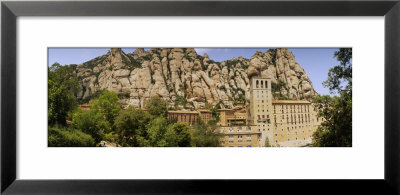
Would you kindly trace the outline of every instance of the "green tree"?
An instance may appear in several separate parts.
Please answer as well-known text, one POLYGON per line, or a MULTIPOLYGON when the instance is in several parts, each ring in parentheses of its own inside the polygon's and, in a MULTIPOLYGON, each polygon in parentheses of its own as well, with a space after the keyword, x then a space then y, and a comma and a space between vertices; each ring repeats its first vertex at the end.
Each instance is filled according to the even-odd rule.
POLYGON ((220 137, 218 133, 216 133, 217 126, 214 124, 207 124, 205 123, 201 120, 199 120, 197 124, 194 126, 194 130, 192 132, 192 145, 196 147, 216 147, 220 146, 219 143, 219 139, 220 137))
POLYGON ((150 98, 146 104, 146 106, 145 106, 149 113, 153 116, 159 116, 166 117, 168 109, 168 103, 164 100, 161 98, 157 96, 154 96, 150 98))
POLYGON ((54 127, 49 127, 48 136, 48 146, 51 147, 91 147, 95 146, 95 140, 88 134, 84 133, 81 131, 73 129, 60 128, 54 127))
POLYGON ((126 109, 121 111, 119 115, 116 117, 115 122, 116 130, 120 137, 120 144, 124 146, 140 146, 137 138, 140 137, 139 140, 147 136, 146 128, 151 119, 151 117, 149 113, 139 109, 133 107, 129 107, 126 109))
POLYGON ((48 80, 51 80, 56 83, 61 84, 70 92, 74 95, 76 95, 80 90, 78 79, 76 75, 75 70, 76 67, 72 65, 67 65, 63 66, 56 62, 53 65, 48 68, 48 80))
POLYGON ((51 125, 59 124, 65 126, 68 114, 76 108, 77 102, 75 95, 79 92, 79 84, 73 68, 72 66, 62 66, 58 63, 54 63, 51 67, 48 68, 48 124, 51 125))
POLYGON ((352 71, 352 53, 351 48, 342 48, 333 55, 341 63, 329 70, 328 79, 323 84, 330 89, 331 94, 337 94, 339 95, 334 97, 326 96, 316 96, 313 100, 319 112, 319 116, 320 116, 326 119, 313 135, 313 146, 322 147, 352 147, 352 71))
MULTIPOLYGON (((144 139, 140 139, 140 145, 143 146, 148 146, 159 147, 168 146, 168 143, 165 136, 166 133, 168 128, 168 122, 165 118, 160 116, 152 120, 149 124, 147 130, 147 137, 141 137, 144 139)), ((173 135, 169 135, 169 139, 170 137, 175 135, 173 135)))
POLYGON ((152 120, 149 124, 147 128, 147 137, 138 136, 138 141, 140 146, 151 147, 186 147, 191 146, 191 139, 190 128, 187 124, 178 122, 179 123, 174 123, 168 124, 168 120, 164 117, 160 116, 152 120))
POLYGON ((94 110, 103 114, 111 126, 114 126, 114 122, 120 111, 122 106, 117 94, 113 92, 109 91, 103 91, 103 92, 98 98, 93 100, 91 104, 91 110, 94 110))
POLYGON ((90 110, 90 111, 83 112, 81 111, 74 113, 72 120, 71 126, 72 128, 80 130, 92 136, 97 144, 98 143, 104 138, 104 133, 110 131, 110 123, 106 120, 104 119, 104 115, 101 113, 94 110, 90 110))
POLYGON ((335 66, 329 70, 328 75, 328 79, 322 83, 324 86, 329 88, 332 94, 333 93, 342 93, 342 92, 351 94, 352 92, 352 49, 350 48, 340 48, 339 50, 334 53, 334 57, 340 62, 340 64, 335 66))
POLYGON ((191 146, 191 140, 192 138, 190 132, 190 128, 187 124, 180 122, 178 123, 170 124, 168 127, 165 137, 168 144, 168 146, 188 147, 191 146))

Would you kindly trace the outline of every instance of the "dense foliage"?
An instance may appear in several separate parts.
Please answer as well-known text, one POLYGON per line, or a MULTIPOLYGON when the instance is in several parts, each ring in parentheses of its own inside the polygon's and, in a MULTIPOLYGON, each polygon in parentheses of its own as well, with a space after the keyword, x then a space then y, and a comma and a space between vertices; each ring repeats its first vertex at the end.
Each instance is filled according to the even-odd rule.
MULTIPOLYGON (((120 136, 120 141, 121 145, 125 146, 148 147, 180 147, 191 146, 191 141, 190 126, 183 123, 177 123, 173 120, 169 121, 162 114, 156 115, 151 115, 150 113, 164 113, 168 110, 162 111, 158 108, 156 112, 150 112, 150 110, 145 111, 140 109, 130 107, 125 110, 122 110, 115 121, 117 132, 120 136)), ((148 108, 155 108, 155 103, 163 105, 167 103, 164 100, 160 99, 157 101, 150 101, 146 104, 148 108)))
POLYGON ((161 116, 166 117, 167 115, 168 107, 168 103, 164 100, 161 98, 157 96, 154 96, 150 98, 146 104, 145 108, 146 108, 151 115, 156 116, 161 116))
POLYGON ((334 53, 334 56, 341 64, 329 69, 328 78, 323 84, 330 89, 332 94, 338 94, 334 97, 327 96, 316 96, 313 101, 319 110, 319 116, 324 117, 327 121, 322 122, 321 125, 313 135, 313 146, 324 147, 322 146, 331 147, 352 147, 352 48, 341 48, 340 50, 334 53))
POLYGON ((49 127, 48 134, 48 146, 51 147, 88 147, 95 146, 95 142, 93 138, 89 135, 78 130, 74 129, 70 129, 54 127, 49 127))
POLYGON ((118 97, 118 95, 113 92, 108 91, 104 91, 99 97, 99 98, 93 100, 91 104, 91 110, 93 110, 96 112, 100 113, 108 121, 110 125, 113 125, 115 119, 119 113, 122 107, 121 103, 118 97))
POLYGON ((151 118, 150 114, 147 112, 133 107, 129 107, 125 110, 122 110, 115 120, 116 131, 119 135, 120 144, 124 146, 139 146, 138 137, 146 137, 147 135, 146 129, 146 125, 150 122, 151 118))
POLYGON ((59 124, 65 126, 68 113, 75 109, 77 101, 74 95, 79 92, 79 86, 77 78, 74 72, 74 66, 62 66, 58 63, 54 63, 51 67, 48 68, 48 124, 51 125, 59 124))
MULTIPOLYGON (((99 90, 85 99, 77 100, 77 95, 80 91, 78 80, 75 70, 77 65, 62 66, 56 63, 47 69, 49 75, 48 82, 48 113, 49 129, 48 144, 50 147, 69 146, 79 147, 84 146, 96 146, 102 141, 106 141, 114 143, 121 146, 142 147, 174 147, 207 146, 218 146, 218 135, 214 133, 216 126, 216 119, 219 118, 217 110, 221 106, 211 107, 214 119, 207 124, 201 122, 194 128, 184 123, 180 123, 173 119, 167 120, 168 107, 168 103, 160 97, 152 97, 146 103, 145 110, 129 107, 123 111, 120 98, 125 98, 130 94, 118 94, 105 90, 99 90), (90 110, 81 110, 77 103, 90 103, 90 110)), ((91 61, 83 65, 90 68, 94 65, 91 61)), ((181 102, 184 105, 188 102, 181 102)))
POLYGON ((105 133, 110 131, 111 127, 110 123, 106 120, 105 120, 103 115, 99 112, 98 112, 91 110, 92 111, 82 112, 78 112, 74 113, 72 121, 71 127, 75 129, 78 129, 92 136, 96 142, 97 143, 98 143, 102 140, 105 133))
POLYGON ((194 127, 193 133, 193 138, 192 142, 194 146, 199 147, 218 147, 219 145, 219 137, 220 137, 218 133, 216 133, 217 128, 216 123, 210 122, 207 124, 200 120, 199 119, 198 124, 197 123, 194 127))

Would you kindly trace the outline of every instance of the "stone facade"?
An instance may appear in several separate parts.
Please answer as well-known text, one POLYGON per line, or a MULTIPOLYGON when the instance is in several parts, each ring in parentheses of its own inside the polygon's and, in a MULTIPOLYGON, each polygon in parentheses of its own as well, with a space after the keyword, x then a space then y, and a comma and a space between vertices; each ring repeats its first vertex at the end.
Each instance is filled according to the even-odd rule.
POLYGON ((260 146, 270 145, 271 146, 304 146, 310 144, 312 135, 314 132, 324 119, 318 117, 316 108, 308 101, 304 100, 274 100, 271 93, 271 78, 252 77, 251 80, 250 96, 249 124, 253 124, 257 126, 259 132, 261 132, 260 142, 260 146))
POLYGON ((200 118, 204 123, 208 123, 208 121, 212 120, 212 112, 209 110, 204 109, 200 109, 200 110, 193 111, 183 110, 172 111, 168 111, 167 118, 168 120, 172 120, 176 119, 178 123, 179 122, 183 122, 191 126, 197 124, 200 118))
POLYGON ((193 125, 197 124, 199 116, 199 112, 193 111, 180 110, 178 111, 168 111, 167 118, 168 120, 172 120, 176 119, 178 122, 182 122, 192 126, 193 125))
POLYGON ((226 147, 258 147, 259 145, 259 139, 261 134, 254 125, 246 125, 242 126, 221 126, 219 129, 219 133, 223 134, 222 135, 220 139, 220 145, 226 147))
POLYGON ((271 122, 272 101, 271 86, 271 80, 266 78, 258 77, 252 77, 250 83, 250 102, 248 122, 249 124, 256 125, 258 129, 261 133, 260 142, 260 146, 264 146, 267 138, 269 143, 273 140, 273 125, 271 122))
POLYGON ((220 120, 217 124, 221 126, 220 131, 223 135, 221 139, 221 145, 226 147, 231 146, 262 146, 305 146, 311 143, 311 139, 312 135, 324 119, 318 117, 316 108, 308 101, 304 100, 274 100, 271 91, 271 79, 263 77, 252 77, 250 81, 250 104, 246 107, 242 105, 242 109, 220 109, 220 120), (246 124, 237 124, 236 121, 244 121, 246 124), (244 143, 253 143, 248 145, 244 143), (243 139, 244 135, 247 139, 243 139))
POLYGON ((273 108, 273 120, 274 128, 273 139, 276 145, 287 145, 291 143, 295 144, 296 141, 298 145, 305 145, 311 142, 311 138, 313 133, 321 123, 325 119, 321 118, 318 118, 316 111, 310 102, 301 100, 297 101, 291 100, 272 100, 273 108))
POLYGON ((202 121, 206 123, 208 123, 208 121, 212 120, 212 112, 209 110, 204 109, 200 109, 199 111, 198 109, 199 116, 202 121))

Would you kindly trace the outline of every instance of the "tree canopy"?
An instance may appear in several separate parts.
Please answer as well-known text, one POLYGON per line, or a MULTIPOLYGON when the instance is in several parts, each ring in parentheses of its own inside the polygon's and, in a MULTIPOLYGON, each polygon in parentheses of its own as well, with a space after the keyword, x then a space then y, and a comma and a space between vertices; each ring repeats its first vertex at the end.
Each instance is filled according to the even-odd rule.
POLYGON ((137 137, 147 137, 146 126, 150 122, 151 118, 150 114, 147 112, 133 107, 129 107, 125 110, 122 110, 118 116, 117 116, 115 121, 116 131, 120 136, 120 141, 122 145, 131 146, 138 146, 140 145, 138 141, 137 137))
POLYGON ((105 132, 109 132, 111 128, 111 127, 110 123, 106 120, 104 119, 104 115, 101 113, 94 110, 84 112, 80 111, 74 113, 71 126, 72 128, 81 130, 81 131, 90 135, 94 138, 95 142, 98 143, 103 139, 105 132))
POLYGON ((51 67, 48 68, 48 124, 51 125, 59 124, 62 125, 66 125, 66 120, 68 113, 75 109, 77 104, 77 101, 74 95, 79 92, 79 84, 76 76, 74 72, 74 68, 71 66, 62 66, 58 63, 54 63, 51 67))
POLYGON ((95 146, 95 140, 88 134, 84 133, 81 131, 74 129, 67 129, 63 128, 51 127, 48 131, 48 146, 51 147, 88 147, 95 146))
POLYGON ((327 95, 323 96, 316 96, 313 100, 319 111, 319 116, 324 117, 327 121, 322 122, 321 125, 313 135, 313 146, 344 147, 352 147, 352 59, 352 48, 341 48, 340 50, 334 53, 334 57, 340 62, 340 64, 330 69, 328 75, 328 79, 323 84, 327 87, 329 87, 331 93, 337 93, 339 96, 332 97, 327 95))
POLYGON ((220 136, 216 132, 217 126, 215 125, 217 124, 212 122, 208 124, 204 123, 203 121, 199 119, 198 124, 194 125, 194 130, 192 133, 192 138, 193 136, 192 142, 194 146, 199 147, 218 147, 219 145, 219 140, 220 136))
POLYGON ((160 116, 156 117, 152 116, 147 112, 139 109, 129 107, 128 109, 122 111, 118 116, 115 121, 117 132, 120 136, 121 142, 123 146, 148 147, 175 147, 179 146, 182 147, 186 146, 190 146, 191 140, 190 128, 187 124, 181 123, 177 123, 173 121, 169 121, 164 117, 160 116))
POLYGON ((146 104, 146 106, 145 107, 152 116, 161 116, 166 117, 167 115, 168 107, 168 103, 164 100, 161 98, 157 96, 154 96, 150 98, 146 104))
POLYGON ((94 111, 99 112, 103 115, 104 115, 109 124, 113 126, 115 118, 116 118, 121 110, 122 106, 117 94, 113 92, 109 91, 103 91, 100 96, 96 99, 92 100, 91 106, 91 110, 96 110, 94 111))
POLYGON ((352 49, 350 48, 340 48, 339 50, 334 53, 334 57, 340 62, 340 64, 335 66, 329 70, 328 75, 328 79, 322 83, 326 87, 328 87, 332 94, 333 93, 339 93, 343 92, 348 93, 351 95, 352 89, 352 49))

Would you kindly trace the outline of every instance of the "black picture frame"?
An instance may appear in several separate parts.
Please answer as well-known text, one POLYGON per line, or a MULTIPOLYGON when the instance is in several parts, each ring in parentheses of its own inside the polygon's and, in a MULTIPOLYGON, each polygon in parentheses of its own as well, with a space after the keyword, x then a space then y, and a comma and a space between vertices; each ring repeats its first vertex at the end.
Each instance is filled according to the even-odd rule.
POLYGON ((380 194, 400 194, 400 189, 400 156, 400 133, 400 101, 400 5, 399 0, 374 1, 366 0, 343 0, 339 1, 309 0, 294 0, 276 1, 272 0, 252 1, 177 1, 167 1, 162 1, 1 1, 1 8, 1 173, 1 192, 5 194, 244 194, 265 193, 296 194, 300 193, 315 194, 361 194, 365 193, 380 194), (383 180, 22 180, 16 179, 16 143, 17 73, 16 54, 17 50, 16 37, 17 30, 16 21, 18 16, 385 16, 385 145, 385 174, 383 180))

